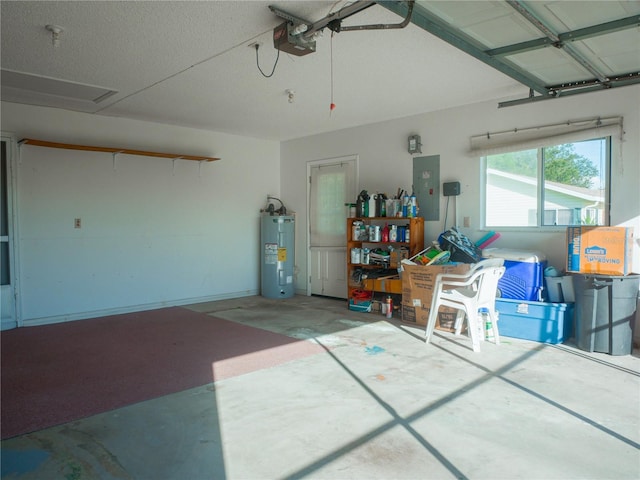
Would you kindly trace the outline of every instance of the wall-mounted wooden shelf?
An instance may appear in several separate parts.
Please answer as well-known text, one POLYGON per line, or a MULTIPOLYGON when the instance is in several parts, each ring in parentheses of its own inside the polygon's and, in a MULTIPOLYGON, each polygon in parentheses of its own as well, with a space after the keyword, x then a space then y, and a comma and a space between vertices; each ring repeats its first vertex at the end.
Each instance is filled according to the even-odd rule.
POLYGON ((201 156, 187 155, 167 153, 156 152, 137 150, 113 148, 108 147, 90 146, 51 142, 26 138, 19 141, 19 144, 25 144, 37 146, 63 149, 80 150, 88 151, 105 152, 116 154, 124 154, 144 156, 186 160, 211 162, 212 161, 220 160, 220 158, 201 156))

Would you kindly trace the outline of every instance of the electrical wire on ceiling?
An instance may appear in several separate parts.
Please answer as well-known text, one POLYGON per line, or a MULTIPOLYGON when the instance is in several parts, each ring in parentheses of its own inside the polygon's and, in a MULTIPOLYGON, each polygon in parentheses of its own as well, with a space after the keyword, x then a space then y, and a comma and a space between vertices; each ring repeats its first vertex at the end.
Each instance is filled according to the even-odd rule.
POLYGON ((276 60, 275 60, 271 73, 267 75, 264 72, 261 68, 259 62, 258 49, 259 51, 260 44, 256 42, 255 45, 256 59, 256 63, 257 67, 260 72, 264 77, 268 78, 272 77, 275 71, 276 67, 278 63, 280 53, 280 49, 276 48, 277 52, 276 60))
POLYGON ((264 35, 272 31, 272 28, 269 29, 241 42, 237 43, 222 51, 216 53, 193 64, 183 69, 173 73, 157 81, 143 87, 129 94, 124 96, 109 104, 105 104, 102 108, 98 109, 94 113, 99 113, 108 108, 163 83, 184 73, 192 69, 224 55, 234 50, 239 47, 247 45, 248 42, 254 41, 257 43, 258 39, 264 35))

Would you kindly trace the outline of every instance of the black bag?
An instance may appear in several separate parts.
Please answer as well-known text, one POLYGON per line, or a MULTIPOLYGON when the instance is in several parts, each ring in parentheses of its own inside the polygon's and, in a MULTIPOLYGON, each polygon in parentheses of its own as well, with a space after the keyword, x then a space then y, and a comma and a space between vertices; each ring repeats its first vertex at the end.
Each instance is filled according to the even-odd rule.
POLYGON ((450 261, 454 262, 469 263, 476 263, 481 260, 482 252, 467 236, 460 232, 454 227, 453 227, 440 235, 439 239, 440 249, 449 251, 451 255, 450 261))

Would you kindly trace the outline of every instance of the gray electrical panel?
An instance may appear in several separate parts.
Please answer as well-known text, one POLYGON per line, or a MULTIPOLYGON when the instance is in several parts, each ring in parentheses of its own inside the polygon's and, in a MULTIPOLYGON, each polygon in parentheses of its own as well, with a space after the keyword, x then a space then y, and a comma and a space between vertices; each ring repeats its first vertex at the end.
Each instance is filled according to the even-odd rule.
POLYGON ((261 295, 267 298, 289 298, 294 296, 295 235, 295 221, 294 216, 276 215, 264 212, 261 216, 261 295))
POLYGON ((439 221, 440 178, 440 155, 431 155, 433 156, 417 157, 413 157, 413 186, 416 196, 419 208, 419 216, 424 218, 427 221, 439 221))

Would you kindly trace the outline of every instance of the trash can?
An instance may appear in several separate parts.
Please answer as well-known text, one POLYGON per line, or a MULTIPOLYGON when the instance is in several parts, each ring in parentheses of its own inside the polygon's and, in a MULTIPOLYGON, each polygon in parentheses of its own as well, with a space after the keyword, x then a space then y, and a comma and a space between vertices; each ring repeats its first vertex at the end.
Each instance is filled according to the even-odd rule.
POLYGON ((623 276, 614 276, 577 273, 573 275, 573 282, 575 297, 575 341, 579 349, 591 352, 601 352, 613 355, 627 355, 632 353, 633 345, 633 329, 640 285, 640 275, 634 274, 623 276))

